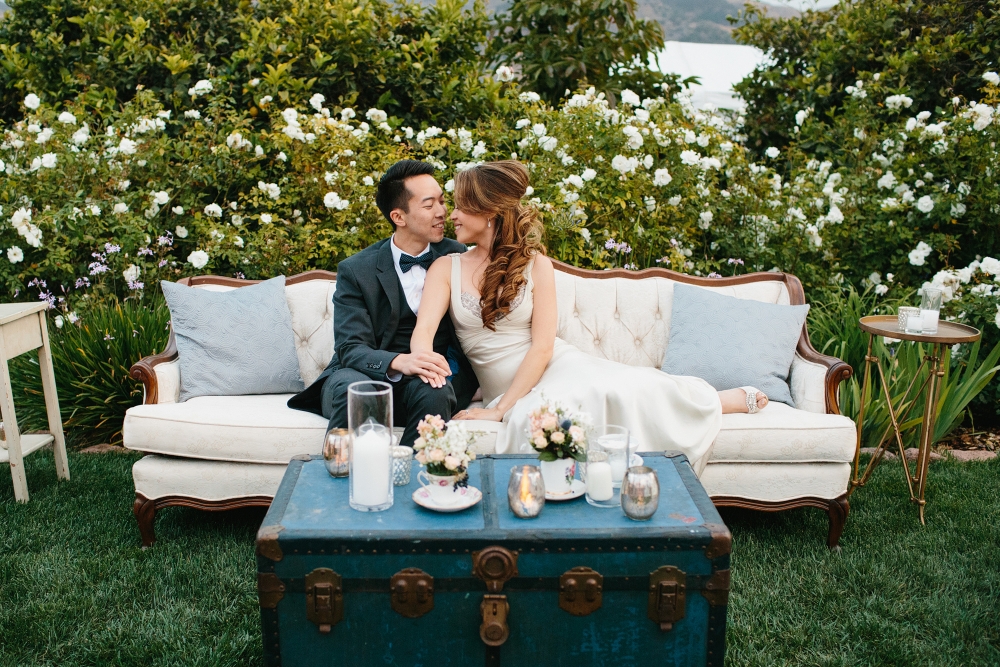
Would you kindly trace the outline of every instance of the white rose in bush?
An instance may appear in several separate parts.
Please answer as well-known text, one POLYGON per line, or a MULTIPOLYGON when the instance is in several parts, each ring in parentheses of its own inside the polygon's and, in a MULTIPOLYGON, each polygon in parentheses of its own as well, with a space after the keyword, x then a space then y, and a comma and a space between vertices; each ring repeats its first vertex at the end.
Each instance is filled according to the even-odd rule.
POLYGON ((114 205, 113 209, 113 213, 118 214, 123 214, 128 212, 129 208, 127 204, 123 202, 119 202, 114 205))
POLYGON ((221 206, 215 203, 207 205, 204 209, 204 214, 209 217, 221 218, 222 214, 221 206))
POLYGON ((17 246, 13 246, 7 250, 7 257, 10 263, 15 264, 23 260, 23 251, 17 246))
POLYGON ((669 184, 673 179, 668 170, 664 168, 662 169, 657 169, 654 174, 653 184, 659 187, 663 187, 669 184))
POLYGON ((922 266, 924 263, 927 256, 932 252, 932 248, 927 243, 920 241, 917 247, 908 254, 908 258, 911 265, 918 266, 922 266))
POLYGON ((40 105, 40 100, 38 96, 34 93, 30 93, 26 95, 23 101, 25 106, 29 109, 34 110, 38 109, 40 105))
POLYGON ((197 250, 189 254, 187 261, 196 269, 201 269, 209 262, 209 256, 205 251, 197 250))
POLYGON ((206 80, 199 80, 193 87, 189 88, 188 92, 191 97, 195 97, 207 94, 213 90, 213 87, 210 81, 206 80))
POLYGON ((151 193, 153 198, 154 203, 160 206, 165 205, 169 200, 169 194, 165 191, 155 191, 151 193))
POLYGON ((935 205, 933 200, 930 196, 926 195, 919 198, 916 203, 916 208, 923 213, 928 214, 932 211, 935 205))
POLYGON ((60 113, 57 119, 60 122, 64 124, 75 125, 77 121, 76 117, 70 112, 65 111, 60 113))
POLYGON ((350 202, 347 200, 341 199, 337 193, 333 192, 328 192, 324 197, 324 204, 327 208, 339 210, 344 210, 350 206, 350 202))
POLYGON ((130 264, 128 268, 123 271, 122 274, 125 280, 129 283, 133 283, 137 281, 141 273, 140 267, 134 264, 130 264))

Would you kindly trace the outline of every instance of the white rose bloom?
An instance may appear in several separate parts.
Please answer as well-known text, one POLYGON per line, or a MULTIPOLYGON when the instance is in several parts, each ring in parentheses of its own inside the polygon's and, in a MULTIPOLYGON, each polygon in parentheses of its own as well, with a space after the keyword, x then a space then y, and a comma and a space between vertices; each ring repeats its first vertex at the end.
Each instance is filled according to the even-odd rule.
POLYGON ((980 269, 987 274, 994 276, 1000 276, 1000 260, 990 257, 985 257, 980 264, 980 269))
POLYGON ((73 133, 70 139, 73 144, 77 146, 81 146, 89 140, 90 134, 88 125, 85 122, 77 131, 73 133))
POLYGON ((181 206, 175 206, 171 208, 172 212, 177 215, 182 215, 184 212, 184 208, 181 206))
POLYGON ((23 101, 24 105, 29 109, 34 110, 38 109, 40 105, 40 100, 38 96, 34 93, 30 93, 26 95, 23 101))
POLYGON ((65 111, 60 113, 57 119, 60 122, 64 124, 75 125, 77 121, 76 117, 70 112, 65 111))
POLYGON ((647 169, 653 168, 654 160, 651 155, 647 154, 642 161, 643 166, 647 169))
POLYGON ((22 261, 24 256, 22 250, 17 246, 13 246, 7 250, 7 257, 10 263, 15 264, 22 261))
POLYGON ((356 117, 355 111, 352 108, 349 107, 342 109, 340 113, 342 122, 345 122, 356 117))
POLYGON ((113 209, 113 213, 118 214, 122 214, 128 212, 129 208, 127 204, 123 202, 119 202, 114 205, 113 209))
POLYGON ((187 118, 196 119, 200 119, 202 114, 197 110, 189 110, 184 112, 184 116, 187 118))
POLYGON ((57 157, 55 153, 44 153, 41 158, 41 166, 47 168, 55 168, 57 163, 57 157))
POLYGON ((193 87, 189 88, 188 93, 191 97, 195 97, 207 94, 213 90, 213 87, 210 81, 206 80, 199 80, 193 87))
POLYGON ((258 157, 263 156, 265 151, 264 150, 260 145, 256 145, 254 151, 256 156, 258 157))
POLYGON ((209 262, 209 255, 204 251, 200 250, 196 250, 189 254, 187 261, 196 269, 201 269, 209 262))
POLYGON ((581 175, 582 180, 588 182, 594 180, 597 175, 597 171, 591 168, 586 168, 581 175))
POLYGON ((998 304, 997 307, 997 313, 994 321, 997 327, 1000 328, 1000 304, 998 304))
POLYGON ((374 108, 370 108, 366 113, 366 118, 376 125, 383 122, 386 122, 388 117, 386 112, 383 110, 374 108))
POLYGON ((881 284, 876 284, 874 292, 875 291, 876 295, 881 296, 885 295, 889 291, 889 287, 885 285, 881 284))
POLYGON ((63 328, 65 320, 64 320, 63 316, 59 315, 58 315, 54 318, 54 322, 57 328, 59 329, 63 328))
POLYGON ((36 143, 41 144, 45 143, 51 138, 53 134, 53 129, 46 127, 37 134, 35 141, 36 143))
POLYGON ((278 160, 283 162, 287 161, 287 157, 285 153, 282 151, 281 153, 280 151, 276 157, 278 160))
POLYGON ((631 90, 626 89, 621 92, 620 97, 622 103, 627 104, 633 107, 641 107, 642 102, 639 96, 631 90))
POLYGON ((118 148, 118 153, 127 155, 131 155, 136 153, 137 143, 134 141, 126 137, 121 139, 118 148))
POLYGON ((524 103, 536 103, 540 101, 540 97, 537 93, 533 92, 525 92, 520 94, 519 95, 519 100, 524 103))
POLYGON ((584 182, 581 176, 575 174, 568 176, 565 180, 565 182, 579 189, 584 186, 584 182))
POLYGON ((679 205, 682 199, 681 195, 676 195, 668 199, 668 205, 675 207, 679 205))
POLYGON ((339 210, 344 210, 349 206, 349 202, 342 200, 338 194, 334 192, 328 192, 324 197, 324 204, 327 208, 339 210))
POLYGON ((835 205, 831 205, 830 209, 826 216, 827 221, 834 224, 838 224, 843 222, 844 218, 843 214, 840 210, 838 206, 834 204, 835 205))
POLYGON ((779 156, 780 152, 778 148, 772 146, 766 149, 765 154, 767 157, 773 159, 779 156))
POLYGON ((310 106, 314 108, 317 111, 322 111, 323 107, 323 104, 326 100, 325 96, 319 93, 315 93, 317 94, 312 95, 309 101, 310 106))
POLYGON ((655 186, 662 187, 668 185, 672 181, 672 177, 666 168, 656 169, 654 173, 653 183, 655 186))
POLYGON ((539 140, 539 145, 543 150, 551 152, 558 146, 558 142, 556 138, 551 136, 547 136, 539 140))
POLYGON ((509 66, 501 65, 496 69, 494 76, 495 80, 502 83, 511 81, 514 78, 513 71, 509 66))
POLYGON ((530 119, 525 118, 517 121, 515 125, 516 129, 520 130, 531 125, 530 119))
POLYGON ((374 179, 370 176, 365 176, 363 179, 363 184, 370 187, 374 185, 374 179))
POLYGON ((169 194, 165 191, 155 191, 150 194, 152 194, 153 200, 156 204, 161 206, 166 204, 169 200, 169 194))
POLYGON ((923 213, 928 214, 932 211, 935 205, 933 200, 930 196, 926 195, 919 198, 916 203, 916 208, 923 213))
POLYGON ((898 109, 902 107, 909 108, 912 104, 912 98, 901 94, 899 95, 893 95, 886 98, 885 102, 888 109, 898 109))
POLYGON ((137 281, 141 273, 140 267, 134 264, 130 264, 128 268, 123 271, 122 274, 124 278, 127 282, 133 283, 137 281))
POLYGON ((261 224, 271 224, 273 220, 273 216, 268 213, 262 213, 259 217, 261 224))
POLYGON ((488 151, 485 145, 484 141, 479 141, 476 145, 472 150, 471 155, 473 159, 477 159, 485 155, 488 151))
POLYGON ((881 189, 885 189, 892 188, 896 185, 897 181, 895 176, 892 171, 887 171, 883 176, 879 178, 877 182, 877 186, 881 189))
POLYGON ((627 158, 621 155, 617 155, 612 159, 611 164, 612 168, 624 175, 634 172, 638 165, 638 160, 635 158, 627 158))
POLYGON ((257 185, 259 190, 274 200, 279 199, 281 191, 278 185, 273 183, 266 183, 263 181, 259 181, 257 185))
POLYGON ((691 166, 696 165, 700 163, 701 157, 696 151, 686 150, 681 152, 680 156, 682 164, 691 166))
POLYGON ((713 213, 710 211, 703 211, 699 216, 699 227, 703 229, 708 229, 714 217, 713 213))
POLYGON ((925 262, 926 257, 932 252, 932 248, 927 244, 924 241, 919 242, 917 247, 908 254, 909 264, 916 266, 922 266, 925 262))
POLYGON ((211 217, 217 218, 221 218, 222 214, 222 207, 215 203, 211 203, 205 207, 203 211, 206 216, 211 217))
POLYGON ((534 194, 534 190, 532 186, 528 186, 526 189, 524 196, 528 196, 529 197, 534 194))
POLYGON ((801 126, 804 122, 811 112, 811 109, 804 109, 798 111, 795 116, 795 122, 796 126, 801 126))
POLYGON ((94 205, 90 205, 87 209, 89 213, 93 216, 97 216, 101 215, 101 210, 98 206, 94 205))
POLYGON ((957 218, 962 217, 966 213, 967 209, 965 204, 960 202, 956 202, 951 205, 951 211, 950 209, 951 216, 957 218))
POLYGON ((449 179, 446 183, 444 189, 448 192, 453 192, 454 190, 455 184, 454 179, 449 179))
POLYGON ((1000 76, 998 73, 991 71, 983 73, 982 78, 991 84, 996 85, 1000 85, 1000 76))
POLYGON ((532 132, 538 137, 542 137, 546 135, 547 129, 545 125, 541 123, 532 125, 532 132))

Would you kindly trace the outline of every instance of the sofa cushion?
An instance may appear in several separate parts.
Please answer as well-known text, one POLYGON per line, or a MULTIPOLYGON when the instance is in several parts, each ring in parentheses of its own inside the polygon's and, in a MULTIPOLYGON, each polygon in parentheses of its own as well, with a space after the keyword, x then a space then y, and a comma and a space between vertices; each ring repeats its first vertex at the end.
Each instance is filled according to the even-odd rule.
POLYGON ((809 307, 771 304, 716 294, 699 287, 675 284, 669 342, 662 368, 668 374, 701 377, 719 391, 750 385, 764 391, 771 401, 794 405, 788 384, 788 376, 809 307))
POLYGON ((709 461, 711 463, 833 462, 842 463, 853 460, 856 442, 856 427, 854 421, 844 415, 822 414, 796 409, 780 403, 773 402, 756 414, 739 413, 723 415, 721 429, 716 439, 709 461))
POLYGON ((328 420, 318 415, 288 408, 286 403, 292 394, 280 394, 231 396, 205 396, 193 398, 185 402, 134 406, 126 412, 123 429, 123 439, 125 447, 151 453, 224 461, 284 464, 297 454, 320 454, 328 420))
POLYGON ((280 393, 300 391, 304 386, 300 375, 289 309, 285 294, 285 281, 283 275, 261 283, 225 293, 206 291, 164 281, 160 282, 170 310, 180 363, 180 400, 185 401, 195 396, 216 395, 280 393))
POLYGON ((709 462, 699 478, 707 493, 713 498, 727 496, 769 502, 781 502, 804 497, 831 499, 843 496, 849 485, 851 467, 850 463, 772 463, 758 464, 736 463, 715 463, 709 462))

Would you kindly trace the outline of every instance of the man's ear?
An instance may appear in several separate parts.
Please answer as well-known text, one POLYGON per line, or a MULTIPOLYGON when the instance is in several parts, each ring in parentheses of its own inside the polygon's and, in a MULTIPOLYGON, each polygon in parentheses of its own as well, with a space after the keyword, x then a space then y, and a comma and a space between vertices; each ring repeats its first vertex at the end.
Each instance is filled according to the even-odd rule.
POLYGON ((390 217, 395 226, 400 227, 406 227, 406 222, 405 217, 401 209, 393 209, 390 213, 390 217))

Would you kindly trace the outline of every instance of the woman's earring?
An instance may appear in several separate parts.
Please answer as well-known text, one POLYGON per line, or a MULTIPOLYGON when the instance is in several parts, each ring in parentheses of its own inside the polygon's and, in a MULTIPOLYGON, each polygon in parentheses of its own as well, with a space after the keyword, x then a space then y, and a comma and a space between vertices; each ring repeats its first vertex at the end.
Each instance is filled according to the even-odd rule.
POLYGON ((488 221, 488 228, 491 228, 492 224, 492 222, 490 221, 488 221))

